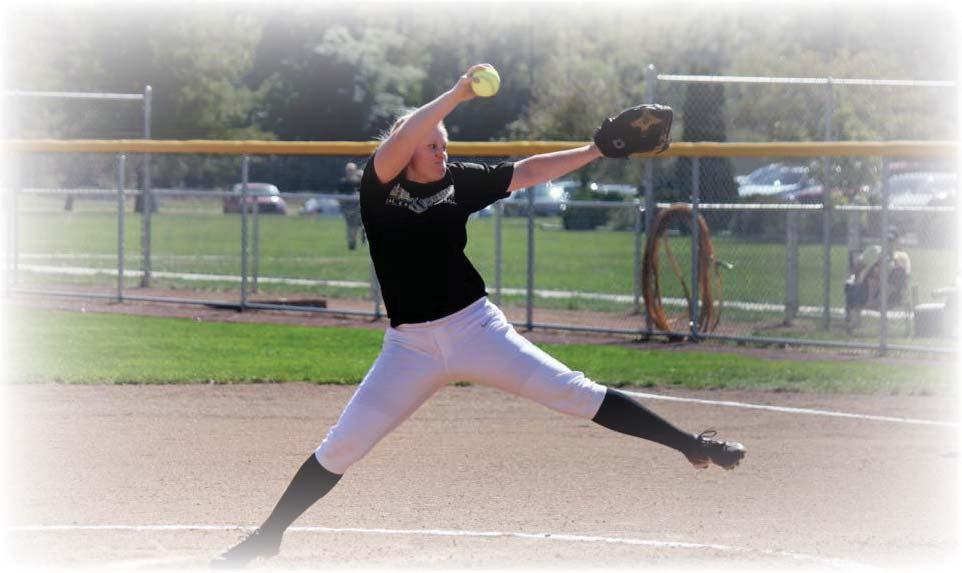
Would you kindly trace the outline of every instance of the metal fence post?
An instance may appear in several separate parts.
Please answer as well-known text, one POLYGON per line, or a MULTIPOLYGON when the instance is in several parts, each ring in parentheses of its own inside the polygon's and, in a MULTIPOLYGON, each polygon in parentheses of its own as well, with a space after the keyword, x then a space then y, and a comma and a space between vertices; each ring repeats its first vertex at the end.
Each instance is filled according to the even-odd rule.
POLYGON ((494 276, 495 292, 494 296, 496 305, 501 306, 502 286, 502 227, 503 205, 502 201, 498 201, 493 205, 495 250, 494 255, 494 276))
POLYGON ((248 213, 247 209, 249 166, 249 156, 244 154, 242 162, 241 210, 241 281, 240 304, 241 311, 245 308, 247 303, 248 257, 248 236, 247 219, 248 213))
POLYGON ((372 259, 369 266, 370 280, 370 294, 374 304, 374 310, 375 318, 378 319, 382 318, 382 302, 380 286, 373 263, 372 259))
POLYGON ((832 129, 834 110, 834 101, 833 78, 831 77, 827 77, 825 97, 826 96, 824 116, 823 120, 824 134, 825 141, 831 141, 833 138, 832 133, 832 129))
POLYGON ((151 139, 152 106, 152 88, 150 85, 146 85, 144 91, 143 97, 144 107, 144 139, 151 139))
MULTIPOLYGON (((13 201, 10 202, 11 207, 9 211, 3 213, 6 218, 4 227, 6 235, 3 239, 4 256, 3 261, 3 297, 10 297, 12 290, 13 258, 13 222, 14 214, 12 211, 13 201)), ((16 191, 12 184, 9 189, 11 197, 15 195, 16 191)))
POLYGON ((259 209, 259 205, 255 196, 253 203, 253 213, 252 246, 253 256, 251 288, 251 293, 258 293, 258 287, 259 268, 260 254, 259 209))
POLYGON ((879 268, 880 288, 879 292, 880 300, 880 336, 879 353, 883 356, 887 355, 888 337, 888 302, 889 290, 888 286, 889 266, 892 255, 888 239, 889 217, 889 162, 883 157, 882 184, 881 227, 880 231, 882 249, 879 262, 879 268))
MULTIPOLYGON (((13 201, 11 198, 9 210, 0 211, 4 218, 3 231, 5 234, 1 241, 4 249, 2 274, 3 284, 3 297, 10 297, 12 290, 12 261, 13 257, 12 240, 13 218, 14 214, 12 211, 13 201)), ((8 192, 12 198, 16 192, 15 186, 12 181, 9 187, 6 185, 0 186, 4 191, 4 197, 8 192)), ((2 156, 4 160, 8 156, 2 156)))
POLYGON ((534 280, 535 242, 534 207, 535 203, 534 196, 534 186, 527 188, 528 198, 527 229, 528 233, 527 240, 527 273, 526 296, 526 329, 530 331, 533 327, 533 312, 534 280))
MULTIPOLYGON (((827 331, 831 329, 831 255, 832 239, 831 235, 833 212, 832 200, 825 177, 829 170, 827 158, 822 159, 823 166, 821 170, 823 189, 823 302, 823 329, 827 331)), ((832 141, 832 118, 834 111, 833 79, 829 77, 826 84, 826 103, 824 121, 824 141, 832 141)))
POLYGON ((633 277, 633 314, 640 314, 641 286, 642 248, 641 234, 642 230, 642 215, 643 208, 639 199, 635 198, 632 206, 634 215, 634 254, 633 277))
POLYGON ((822 325, 824 330, 830 330, 831 324, 831 305, 830 301, 831 293, 831 258, 832 240, 831 236, 833 211, 830 193, 826 190, 823 194, 823 243, 822 247, 823 257, 823 316, 822 325))
MULTIPOLYGON (((654 159, 646 159, 645 175, 644 228, 645 243, 646 247, 650 244, 649 240, 654 226, 654 219, 656 208, 657 208, 654 196, 653 171, 654 163, 654 159)), ((648 309, 647 301, 643 301, 645 304, 644 314, 645 320, 645 334, 649 336, 652 332, 652 320, 649 314, 648 309)))
MULTIPOLYGON (((644 215, 644 230, 646 242, 653 227, 656 207, 654 195, 654 174, 655 160, 649 157, 645 162, 644 186, 645 192, 644 215)), ((654 103, 657 91, 657 79, 656 68, 652 63, 645 68, 645 97, 646 103, 654 103)), ((645 334, 649 336, 652 332, 652 321, 645 304, 645 334)))
POLYGON ((19 251, 18 239, 19 231, 19 200, 23 185, 22 180, 22 166, 23 156, 20 152, 11 154, 13 162, 13 184, 11 188, 10 222, 8 232, 7 263, 5 286, 6 295, 9 296, 12 290, 18 283, 19 251))
POLYGON ((698 223, 700 196, 700 157, 692 157, 691 230, 691 298, 689 302, 690 336, 692 340, 697 340, 698 336, 699 278, 699 227, 698 223))
POLYGON ((123 297, 125 266, 125 178, 126 158, 125 154, 118 154, 117 181, 117 198, 118 220, 118 255, 117 302, 123 302, 123 297))
POLYGON ((851 210, 847 212, 846 224, 847 236, 847 249, 849 253, 856 251, 861 250, 860 222, 861 218, 861 212, 859 211, 851 210))
POLYGON ((799 257, 799 212, 790 209, 786 214, 786 272, 785 295, 785 311, 784 326, 792 326, 799 307, 799 275, 798 271, 799 257))
MULTIPOLYGON (((143 156, 143 171, 142 212, 141 246, 142 252, 142 273, 140 287, 145 288, 150 286, 151 272, 151 213, 153 209, 154 202, 151 189, 151 154, 146 152, 143 156)), ((151 128, 152 88, 148 84, 144 91, 144 139, 151 139, 151 128)))
MULTIPOLYGON (((21 154, 13 151, 9 156, 5 155, 0 156, 11 161, 10 167, 13 171, 9 187, 11 197, 9 213, 4 212, 7 218, 6 222, 6 229, 3 277, 4 287, 4 296, 9 298, 15 285, 17 250, 16 246, 18 199, 20 188, 19 166, 21 154)), ((17 138, 23 138, 20 123, 20 106, 17 98, 11 98, 8 110, 10 123, 11 129, 8 133, 8 137, 17 138)), ((2 168, 7 166, 3 162, 0 166, 0 175, 2 175, 2 168)), ((7 179, 0 179, 5 184, 7 179)))
POLYGON ((15 162, 15 179, 13 208, 13 223, 11 227, 12 238, 11 242, 12 252, 12 275, 13 285, 16 286, 19 282, 19 255, 20 251, 19 236, 20 219, 19 206, 23 189, 23 177, 22 166, 24 159, 24 155, 20 153, 14 154, 15 162))

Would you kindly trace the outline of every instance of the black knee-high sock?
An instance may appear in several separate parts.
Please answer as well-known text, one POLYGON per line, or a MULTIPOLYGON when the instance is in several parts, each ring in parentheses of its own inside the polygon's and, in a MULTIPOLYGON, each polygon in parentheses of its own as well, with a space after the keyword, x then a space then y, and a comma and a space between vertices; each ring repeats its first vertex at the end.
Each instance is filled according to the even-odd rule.
POLYGON ((302 465, 277 503, 271 514, 260 529, 281 534, 302 514, 318 500, 330 491, 340 479, 341 475, 332 473, 325 469, 318 461, 313 453, 302 465))
POLYGON ((623 393, 613 388, 608 388, 604 399, 597 413, 592 420, 600 425, 618 432, 650 440, 664 445, 682 452, 689 448, 694 441, 695 436, 677 428, 653 412, 623 393))

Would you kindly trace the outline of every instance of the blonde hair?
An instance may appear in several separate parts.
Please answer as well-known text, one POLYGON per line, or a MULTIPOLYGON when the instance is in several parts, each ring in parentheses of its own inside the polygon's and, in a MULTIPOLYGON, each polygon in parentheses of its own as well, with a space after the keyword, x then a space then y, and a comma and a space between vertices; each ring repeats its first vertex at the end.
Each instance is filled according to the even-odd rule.
MULTIPOLYGON (((409 108, 401 111, 388 130, 382 131, 378 138, 378 140, 382 143, 399 130, 404 124, 411 117, 417 112, 417 108, 409 108)), ((448 138, 448 133, 443 121, 438 124, 446 139, 448 138)))

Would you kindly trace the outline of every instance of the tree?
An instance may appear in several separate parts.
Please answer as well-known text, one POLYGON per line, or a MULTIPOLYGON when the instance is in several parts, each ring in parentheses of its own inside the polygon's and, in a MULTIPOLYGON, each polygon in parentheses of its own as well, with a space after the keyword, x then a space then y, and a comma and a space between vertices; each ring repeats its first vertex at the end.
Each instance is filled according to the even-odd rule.
MULTIPOLYGON (((683 124, 682 141, 726 142, 724 115, 724 85, 719 83, 698 83, 688 84, 680 120, 683 124)), ((731 162, 729 158, 700 158, 699 163, 699 187, 700 203, 731 203, 738 199, 737 186, 734 180, 731 162)), ((680 157, 675 161, 675 180, 680 191, 691 193, 692 187, 692 158, 680 157)), ((704 212, 707 222, 712 226, 724 226, 729 219, 727 212, 704 212)))
MULTIPOLYGON (((424 74, 420 51, 412 48, 402 35, 390 27, 380 27, 368 21, 358 22, 349 17, 328 17, 314 8, 292 13, 277 13, 268 22, 248 79, 263 95, 261 124, 282 140, 367 140, 375 137, 393 115, 406 106, 418 101, 424 74)), ((275 158, 270 169, 271 180, 285 190, 321 190, 332 185, 343 173, 343 158, 309 157, 275 158)), ((268 169, 263 161, 257 169, 268 169)))

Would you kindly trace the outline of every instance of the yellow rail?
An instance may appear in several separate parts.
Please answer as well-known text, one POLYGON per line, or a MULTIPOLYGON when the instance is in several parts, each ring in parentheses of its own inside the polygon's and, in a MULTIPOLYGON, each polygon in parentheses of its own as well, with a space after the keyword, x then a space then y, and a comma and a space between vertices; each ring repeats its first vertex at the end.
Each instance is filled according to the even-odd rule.
MULTIPOLYGON (((295 155, 368 156, 376 149, 377 142, 314 141, 310 142, 290 141, 212 140, 64 140, 43 139, 39 140, 0 140, 0 150, 8 152, 111 153, 295 155)), ((958 141, 884 141, 849 141, 845 142, 782 142, 748 143, 686 142, 674 143, 669 150, 657 157, 817 157, 836 156, 955 157, 958 151, 958 141)), ((575 148, 586 142, 537 141, 514 142, 450 142, 448 151, 453 156, 497 156, 514 157, 575 148)), ((634 156, 640 158, 652 156, 647 154, 634 156)))

